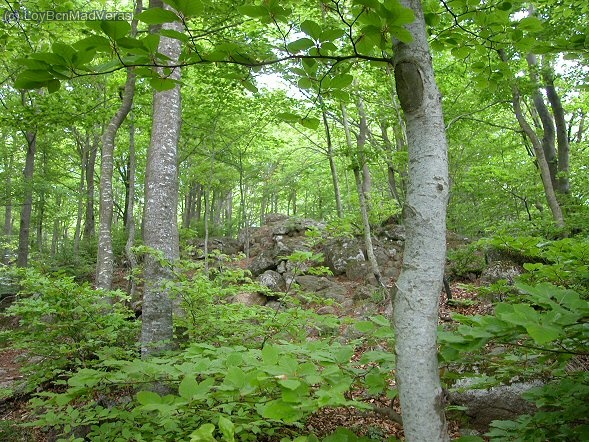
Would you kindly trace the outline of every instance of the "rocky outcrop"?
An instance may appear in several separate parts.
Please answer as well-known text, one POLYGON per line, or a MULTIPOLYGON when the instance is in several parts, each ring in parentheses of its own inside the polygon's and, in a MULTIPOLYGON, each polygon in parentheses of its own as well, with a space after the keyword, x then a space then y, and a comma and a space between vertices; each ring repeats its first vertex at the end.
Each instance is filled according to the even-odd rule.
MULTIPOLYGON (((236 255, 240 250, 240 245, 238 240, 227 237, 211 237, 208 242, 208 249, 210 253, 216 250, 225 255, 236 255)), ((190 242, 191 250, 192 250, 191 255, 194 259, 200 259, 204 258, 205 241, 199 238, 190 242)))
POLYGON ((331 280, 326 277, 322 277, 310 275, 302 275, 295 277, 295 280, 301 289, 307 292, 311 292, 322 297, 329 299, 333 299, 340 302, 344 302, 346 300, 348 292, 345 287, 331 280))
POLYGON ((286 289, 286 282, 282 275, 275 271, 271 270, 267 270, 258 277, 258 282, 263 286, 269 289, 274 292, 284 292, 286 289))
POLYGON ((491 263, 482 271, 480 279, 482 283, 487 285, 495 283, 500 280, 506 280, 509 284, 513 284, 516 277, 520 276, 523 272, 523 268, 519 265, 511 261, 495 261, 491 263))
MULTIPOLYGON (((531 389, 542 384, 539 383, 514 383, 509 385, 501 385, 488 389, 467 389, 463 391, 460 389, 449 392, 449 400, 451 404, 462 406, 467 408, 465 414, 469 417, 471 425, 477 430, 482 431, 486 431, 490 423, 494 420, 511 420, 523 414, 535 412, 535 406, 522 398, 522 394, 531 389)), ((462 381, 462 387, 468 388, 468 381, 462 381)))

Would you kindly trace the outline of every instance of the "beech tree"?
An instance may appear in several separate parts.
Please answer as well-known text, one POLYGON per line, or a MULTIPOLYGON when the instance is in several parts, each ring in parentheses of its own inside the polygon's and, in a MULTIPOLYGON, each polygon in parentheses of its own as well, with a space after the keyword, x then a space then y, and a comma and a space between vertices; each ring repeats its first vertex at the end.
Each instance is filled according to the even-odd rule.
POLYGON ((441 290, 446 256, 446 209, 449 186, 448 175, 447 144, 440 95, 435 79, 425 26, 424 16, 420 0, 402 0, 402 4, 415 12, 415 21, 406 26, 413 37, 410 43, 394 42, 394 71, 397 94, 405 116, 409 161, 407 199, 404 208, 404 218, 407 231, 402 270, 393 290, 393 323, 396 335, 397 377, 406 439, 412 441, 449 441, 444 411, 444 398, 440 382, 436 346, 439 294, 441 290))
MULTIPOLYGON (((181 100, 180 83, 175 83, 172 89, 154 92, 151 137, 146 168, 145 191, 145 207, 143 225, 143 240, 149 250, 145 259, 144 279, 145 283, 143 298, 141 343, 142 355, 146 356, 155 352, 170 348, 173 335, 173 301, 165 283, 171 278, 173 262, 179 258, 179 244, 177 220, 178 190, 178 141, 180 136, 181 118, 181 100)), ((177 63, 181 49, 181 42, 177 39, 161 35, 158 52, 169 59, 171 64, 177 63)), ((162 30, 181 32, 183 28, 179 21, 163 24, 162 30)), ((167 75, 168 79, 177 82, 181 79, 180 68, 175 67, 167 75)), ((165 11, 173 11, 170 6, 164 5, 165 11)))

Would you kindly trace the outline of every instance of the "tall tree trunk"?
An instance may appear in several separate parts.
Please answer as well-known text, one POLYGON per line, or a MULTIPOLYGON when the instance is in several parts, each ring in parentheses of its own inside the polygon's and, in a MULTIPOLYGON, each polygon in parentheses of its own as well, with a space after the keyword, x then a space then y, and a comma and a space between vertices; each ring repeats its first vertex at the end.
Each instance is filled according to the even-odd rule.
POLYGON ((325 130, 326 134, 327 146, 327 154, 329 162, 334 192, 336 207, 337 217, 342 218, 343 216, 343 212, 341 196, 338 179, 336 166, 334 157, 333 146, 329 124, 327 118, 326 112, 324 106, 323 101, 321 98, 322 113, 322 117, 325 130))
MULTIPOLYGON (((46 206, 46 192, 42 187, 39 191, 39 200, 37 206, 37 221, 36 244, 36 248, 41 255, 43 253, 44 237, 43 239, 44 231, 45 212, 46 206)), ((43 177, 48 177, 48 157, 46 149, 42 149, 42 165, 43 177)))
MULTIPOLYGON (((357 140, 357 155, 353 167, 356 186, 359 199, 359 204, 362 218, 363 226, 364 241, 367 252, 367 257, 373 274, 378 284, 384 287, 379 267, 374 252, 371 235, 371 230, 368 213, 368 204, 365 184, 366 176, 365 168, 364 145, 366 141, 368 128, 361 98, 358 98, 358 107, 360 118, 360 131, 357 140), (363 181, 360 170, 364 171, 363 181)), ((347 114, 345 106, 342 102, 341 107, 342 117, 347 144, 350 150, 353 150, 352 142, 347 114)))
MULTIPOLYGON (((562 228, 565 226, 564 220, 561 208, 555 194, 550 169, 545 157, 542 143, 531 126, 527 121, 521 107, 520 92, 516 84, 512 82, 512 104, 516 118, 521 128, 532 144, 540 174, 546 198, 556 225, 562 228)), ((499 55, 503 62, 507 62, 507 57, 504 51, 500 49, 499 55)))
POLYGON ((529 53, 526 57, 527 62, 530 70, 529 75, 534 87, 532 94, 532 99, 543 129, 543 137, 541 142, 545 157, 548 167, 553 188, 557 189, 558 162, 555 144, 555 125, 552 116, 545 103, 544 98, 540 90, 537 72, 539 67, 536 55, 529 53))
POLYGON ((112 180, 113 174, 113 156, 116 133, 130 111, 134 95, 136 76, 132 68, 129 68, 121 105, 116 113, 112 118, 102 136, 101 167, 99 213, 99 224, 96 277, 96 289, 111 290, 114 266, 114 256, 112 246, 112 232, 113 210, 114 201, 112 180))
POLYGON ((400 197, 397 189, 396 178, 396 172, 393 160, 392 154, 394 149, 393 145, 388 136, 387 130, 388 128, 387 124, 385 120, 381 120, 380 123, 381 135, 383 139, 384 145, 384 150, 385 162, 387 165, 387 178, 389 191, 392 197, 394 197, 400 207, 402 207, 402 201, 400 197))
POLYGON ((27 267, 28 263, 29 250, 30 230, 32 208, 33 188, 34 164, 36 150, 37 136, 37 131, 25 132, 25 136, 27 143, 27 151, 25 160, 24 177, 24 196, 20 216, 19 239, 17 259, 16 263, 18 267, 27 267))
MULTIPOLYGON (((5 240, 5 247, 2 254, 2 261, 5 265, 9 265, 11 252, 10 245, 12 233, 12 178, 11 173, 7 173, 5 184, 6 200, 4 216, 4 222, 3 233, 5 240)), ((10 153, 7 153, 7 158, 5 158, 4 167, 5 165, 7 171, 11 171, 13 168, 13 160, 14 156, 10 153)))
POLYGON ((560 97, 556 89, 554 82, 554 72, 551 64, 547 57, 545 57, 542 72, 546 93, 553 112, 556 127, 558 167, 557 182, 556 192, 563 194, 570 194, 569 168, 569 155, 570 151, 565 114, 560 97))
POLYGON ((95 236, 95 222, 94 203, 95 199, 94 195, 95 187, 95 183, 94 179, 96 159, 98 150, 99 149, 100 139, 98 132, 94 132, 92 135, 92 143, 90 146, 90 137, 88 133, 86 140, 88 151, 88 158, 85 176, 86 176, 86 205, 84 227, 83 239, 87 241, 95 236))
POLYGON ((82 221, 84 209, 85 175, 88 159, 88 144, 84 143, 79 140, 78 145, 78 150, 80 157, 80 179, 78 189, 78 202, 75 233, 74 236, 74 256, 76 260, 79 255, 79 249, 81 238, 82 221))
POLYGON ((414 38, 411 43, 394 42, 394 69, 396 89, 406 122, 409 159, 409 179, 404 212, 405 224, 407 231, 402 270, 393 290, 393 311, 392 322, 396 333, 397 379, 406 441, 448 441, 449 437, 444 412, 444 401, 439 375, 436 340, 437 336, 439 297, 442 288, 446 254, 446 214, 449 186, 447 145, 440 93, 436 83, 428 43, 422 6, 420 0, 399 0, 402 5, 415 11, 416 20, 406 27, 414 38))
MULTIPOLYGON (((129 145, 128 174, 129 185, 128 198, 126 226, 127 234, 127 241, 125 247, 125 251, 129 264, 129 295, 133 298, 136 289, 136 285, 134 277, 134 271, 138 265, 137 259, 133 249, 135 241, 135 229, 134 206, 135 193, 136 171, 135 135, 135 127, 133 117, 133 113, 131 110, 129 125, 129 145)), ((141 0, 137 1, 140 8, 141 0)))
MULTIPOLYGON (((141 349, 143 357, 171 348, 173 335, 173 303, 166 285, 172 276, 170 267, 179 257, 179 244, 177 220, 178 194, 178 163, 177 154, 181 120, 181 93, 179 84, 170 90, 154 92, 151 140, 147 155, 145 195, 144 226, 144 244, 162 256, 147 254, 144 273, 145 285, 143 300, 141 341, 141 349), (166 260, 167 264, 162 263, 162 257, 166 260)), ((158 52, 170 58, 170 64, 177 63, 181 50, 180 41, 166 36, 161 36, 158 52)), ((183 26, 178 22, 164 24, 163 28, 181 32, 183 26)), ((180 68, 173 68, 168 78, 180 81, 180 68)), ((172 9, 167 5, 163 5, 167 9, 172 9)))
MULTIPOLYGON (((56 216, 54 220, 53 227, 52 235, 51 250, 51 257, 54 258, 58 251, 59 247, 60 225, 60 217, 56 216)), ((62 202, 61 197, 59 194, 56 198, 56 204, 58 212, 59 212, 62 202)))

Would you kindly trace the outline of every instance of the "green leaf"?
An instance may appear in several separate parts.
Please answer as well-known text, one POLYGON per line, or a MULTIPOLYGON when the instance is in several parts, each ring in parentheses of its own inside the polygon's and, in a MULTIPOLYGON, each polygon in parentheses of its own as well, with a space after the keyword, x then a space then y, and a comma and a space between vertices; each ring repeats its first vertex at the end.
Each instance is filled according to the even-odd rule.
POLYGON ((141 42, 143 47, 151 54, 153 54, 157 52, 159 47, 160 40, 160 36, 157 34, 150 34, 141 40, 141 42))
POLYGON ((183 398, 188 399, 186 400, 191 400, 194 395, 198 392, 198 383, 195 378, 191 375, 186 375, 179 385, 179 395, 183 398))
POLYGON ((245 80, 246 81, 242 81, 242 84, 245 89, 253 93, 258 93, 259 91, 257 87, 251 81, 245 80))
POLYGON ((214 430, 215 432, 215 425, 208 423, 202 425, 190 435, 190 442, 217 442, 213 435, 214 430))
POLYGON ((457 47, 453 48, 451 52, 453 56, 460 59, 464 59, 470 55, 470 48, 466 46, 460 46, 462 47, 457 47))
POLYGON ((150 84, 156 91, 161 92, 171 90, 175 88, 179 83, 177 81, 170 79, 165 78, 161 78, 157 77, 159 78, 154 78, 150 80, 150 84))
POLYGON ((235 442, 235 426, 232 421, 222 416, 219 417, 218 425, 220 430, 223 435, 224 441, 229 442, 235 442))
POLYGON ((124 37, 128 34, 131 29, 131 27, 129 23, 125 21, 108 21, 104 20, 100 22, 100 26, 103 32, 114 41, 124 37))
POLYGON ((111 51, 111 45, 110 41, 106 38, 102 36, 97 35, 93 35, 85 38, 75 43, 74 43, 73 47, 79 51, 88 50, 94 49, 102 51, 111 51))
POLYGON ((201 14, 204 10, 204 6, 200 0, 164 0, 177 11, 181 13, 183 17, 187 18, 197 16, 201 14))
POLYGON ((264 17, 269 15, 268 11, 265 7, 261 6, 249 5, 245 5, 237 8, 238 12, 244 15, 255 18, 264 17))
POLYGON ((179 40, 183 42, 188 42, 189 38, 185 33, 174 30, 169 29, 165 29, 160 31, 160 35, 179 40))
POLYGON ((352 84, 354 78, 352 75, 348 74, 341 74, 332 78, 330 83, 330 87, 334 89, 341 89, 346 87, 352 84))
POLYGON ((301 77, 298 82, 298 86, 302 89, 309 89, 313 88, 313 84, 312 80, 308 77, 301 77))
POLYGON ((319 40, 322 32, 321 26, 315 22, 311 20, 305 20, 305 21, 301 23, 300 27, 302 32, 303 32, 315 40, 319 40))
POLYGON ((148 391, 141 391, 137 393, 137 401, 142 405, 162 404, 162 399, 160 395, 154 392, 148 391))
POLYGON ((50 80, 47 84, 47 88, 49 93, 53 93, 58 91, 60 89, 60 85, 61 85, 60 81, 56 79, 52 79, 54 80, 50 80))
POLYGON ((373 331, 376 327, 376 325, 371 321, 361 321, 354 324, 356 329, 361 332, 364 333, 369 333, 373 331))
POLYGON ((413 37, 411 33, 406 29, 402 27, 398 27, 396 26, 390 28, 391 35, 396 38, 403 43, 410 43, 413 41, 413 37))
POLYGON ((245 386, 245 375, 244 371, 240 368, 236 366, 232 366, 228 368, 225 378, 224 383, 232 385, 240 389, 245 386))
POLYGON ((372 395, 376 395, 381 393, 384 389, 386 385, 385 379, 383 375, 376 370, 373 370, 365 376, 365 383, 368 388, 368 393, 372 395))
POLYGON ((534 32, 543 30, 543 24, 541 20, 536 17, 526 17, 521 19, 517 26, 519 29, 534 32))
MULTIPOLYGON (((398 6, 393 9, 392 8, 388 8, 392 13, 390 17, 387 17, 386 21, 389 26, 401 26, 409 24, 415 22, 415 15, 412 9, 402 7, 397 3, 398 6)), ((391 2, 389 4, 396 4, 392 2, 391 2)))
POLYGON ((17 76, 17 77, 13 86, 18 89, 37 89, 45 86, 47 82, 54 79, 53 75, 47 71, 41 70, 26 70, 17 76))
POLYGON ((179 17, 172 11, 161 8, 150 8, 135 16, 138 20, 143 22, 149 25, 154 25, 174 22, 179 20, 179 17))
POLYGON ((544 345, 557 339, 561 335, 562 329, 552 326, 548 324, 530 324, 525 327, 527 332, 534 340, 534 341, 540 345, 544 345))
POLYGON ((308 117, 304 117, 306 118, 303 118, 299 121, 301 125, 307 128, 314 130, 318 128, 320 123, 320 120, 316 118, 308 117))
MULTIPOLYGON (((298 115, 291 113, 279 113, 281 114, 277 114, 277 118, 286 122, 291 123, 295 123, 299 122, 300 118, 298 115)), ((263 352, 262 350, 263 358, 264 356, 264 350, 265 350, 267 346, 265 346, 263 352)), ((266 362, 265 357, 264 359, 265 364, 266 362)), ((272 362, 273 365, 276 362, 272 362)))
POLYGON ((291 379, 287 379, 285 380, 280 380, 279 379, 278 384, 289 390, 296 390, 301 384, 301 382, 297 380, 291 379))
MULTIPOLYGON (((274 365, 278 363, 280 355, 278 348, 270 344, 266 344, 262 350, 262 357, 264 364, 270 365, 274 365)), ((296 115, 288 113, 278 114, 278 118, 286 121, 295 122, 300 118, 296 115)))
POLYGON ((281 420, 287 423, 291 423, 301 419, 303 417, 303 413, 299 408, 299 404, 297 403, 292 404, 279 400, 274 400, 264 404, 257 405, 258 411, 263 418, 281 420))
POLYGON ((497 7, 499 10, 504 11, 510 11, 512 8, 512 4, 509 2, 501 2, 497 7))
POLYGON ((73 63, 74 56, 77 52, 72 46, 58 42, 52 43, 52 51, 57 54, 62 58, 68 63, 73 63))
POLYGON ((308 49, 314 46, 315 44, 312 39, 306 38, 302 38, 300 39, 295 41, 287 45, 287 50, 288 48, 289 52, 294 53, 300 52, 308 49))

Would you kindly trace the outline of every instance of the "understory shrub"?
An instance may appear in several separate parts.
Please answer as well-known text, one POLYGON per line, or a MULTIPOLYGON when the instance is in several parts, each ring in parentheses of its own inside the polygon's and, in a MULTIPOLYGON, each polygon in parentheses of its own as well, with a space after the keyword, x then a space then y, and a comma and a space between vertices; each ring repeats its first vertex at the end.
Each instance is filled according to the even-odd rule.
MULTIPOLYGON (((44 392, 31 402, 40 410, 39 418, 31 425, 59 429, 67 441, 84 441, 71 432, 75 429, 84 429, 85 437, 95 441, 145 441, 214 440, 215 436, 227 440, 255 441, 264 436, 297 437, 303 430, 304 419, 319 408, 329 406, 353 406, 365 409, 372 408, 369 404, 351 398, 350 389, 363 387, 366 396, 382 394, 389 389, 394 359, 392 353, 382 350, 366 351, 355 363, 353 357, 357 350, 354 344, 343 345, 328 339, 295 343, 265 344, 262 349, 242 346, 215 346, 208 344, 191 344, 181 351, 143 360, 102 359, 91 368, 81 369, 69 378, 64 393, 44 392), (157 394, 149 388, 155 384, 166 387, 170 394, 157 394)), ((392 336, 385 318, 376 317, 373 321, 365 321, 359 328, 372 331, 380 336, 392 336)))
POLYGON ((495 421, 488 435, 494 440, 516 441, 525 440, 577 441, 587 440, 589 433, 589 377, 582 361, 586 361, 589 338, 589 303, 587 299, 575 291, 545 283, 532 286, 519 282, 515 288, 520 291, 516 301, 495 304, 495 315, 473 316, 453 315, 460 325, 454 330, 440 332, 440 358, 450 371, 446 378, 450 383, 453 379, 468 377, 472 379, 472 388, 486 388, 501 384, 534 380, 539 381, 543 385, 526 393, 524 397, 538 405, 538 412, 533 415, 525 415, 513 421, 495 421))
POLYGON ((17 301, 4 312, 3 316, 18 320, 18 328, 1 332, 0 339, 11 347, 23 350, 23 370, 31 389, 44 382, 67 376, 79 368, 90 367, 101 357, 133 358, 136 352, 139 324, 135 321, 133 312, 123 304, 127 296, 120 291, 104 292, 97 292, 87 283, 77 284, 72 276, 45 275, 33 269, 3 270, 19 281, 20 289, 17 301))

